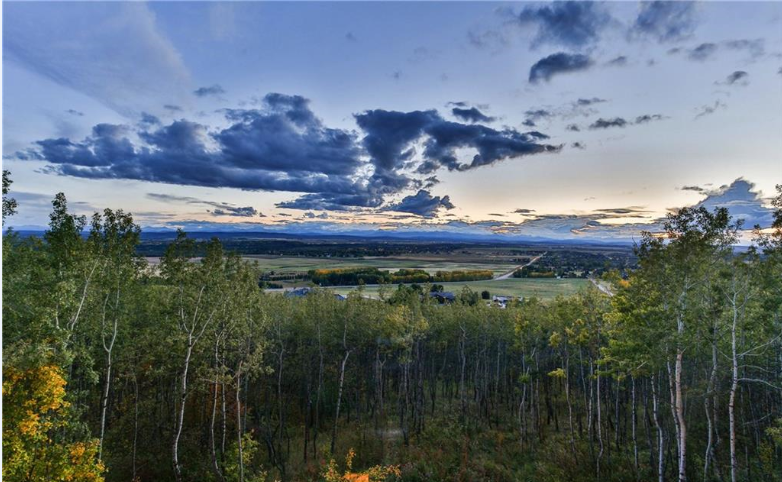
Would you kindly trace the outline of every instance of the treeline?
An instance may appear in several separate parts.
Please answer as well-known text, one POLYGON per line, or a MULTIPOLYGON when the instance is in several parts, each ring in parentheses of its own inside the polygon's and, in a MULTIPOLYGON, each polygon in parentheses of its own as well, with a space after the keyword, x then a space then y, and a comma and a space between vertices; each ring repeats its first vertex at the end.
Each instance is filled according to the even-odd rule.
POLYGON ((349 286, 365 284, 389 284, 412 283, 455 282, 485 280, 493 278, 493 272, 489 270, 469 270, 437 271, 433 276, 424 270, 416 269, 403 269, 393 272, 372 267, 363 267, 361 268, 346 268, 316 269, 308 271, 308 275, 313 283, 323 287, 334 286, 349 286))
MULTIPOLYGON (((197 244, 196 250, 200 257, 204 255, 210 238, 219 234, 225 250, 248 255, 263 255, 292 256, 314 258, 355 258, 399 256, 415 254, 429 254, 438 255, 452 253, 469 248, 471 244, 398 241, 379 241, 371 239, 362 239, 338 241, 332 237, 304 239, 267 239, 283 235, 276 233, 193 233, 193 237, 197 244)), ((141 255, 151 257, 164 255, 167 247, 175 237, 175 233, 144 233, 136 251, 141 255)))
POLYGON ((637 248, 641 266, 626 281, 615 277, 613 298, 593 289, 546 303, 531 299, 504 310, 462 300, 441 306, 408 287, 381 289, 381 300, 364 299, 359 290, 340 302, 323 289, 299 300, 262 292, 254 266, 224 251, 219 240, 211 241, 203 259, 194 263, 194 242, 182 233, 169 245, 158 270, 150 271, 134 253, 140 231, 127 212, 106 210, 90 222, 69 213, 64 196, 58 195, 45 238, 21 240, 12 234, 3 238, 3 478, 8 481, 189 480, 235 481, 294 480, 517 481, 782 480, 782 212, 777 211, 773 233, 757 233, 755 247, 739 255, 731 249, 738 232, 725 210, 684 209, 667 220, 665 238, 647 233, 637 248))

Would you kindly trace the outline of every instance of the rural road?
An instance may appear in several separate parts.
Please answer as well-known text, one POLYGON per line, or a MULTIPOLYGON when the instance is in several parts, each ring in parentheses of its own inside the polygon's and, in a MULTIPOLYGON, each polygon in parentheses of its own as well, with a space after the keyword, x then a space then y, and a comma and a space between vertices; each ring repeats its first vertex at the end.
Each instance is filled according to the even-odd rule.
POLYGON ((523 265, 518 266, 514 268, 510 271, 506 273, 491 279, 490 281, 506 280, 513 276, 513 273, 521 268, 529 266, 546 254, 546 251, 544 253, 532 259, 527 263, 523 265))

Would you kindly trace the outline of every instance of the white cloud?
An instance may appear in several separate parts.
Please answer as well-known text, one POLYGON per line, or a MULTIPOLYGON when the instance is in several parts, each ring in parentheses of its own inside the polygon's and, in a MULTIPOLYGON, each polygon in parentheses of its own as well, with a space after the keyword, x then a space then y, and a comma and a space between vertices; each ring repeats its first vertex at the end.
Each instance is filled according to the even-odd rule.
POLYGON ((165 103, 181 102, 190 91, 190 75, 177 49, 157 28, 155 14, 144 3, 19 3, 5 5, 4 54, 11 60, 38 74, 64 86, 92 97, 123 115, 133 115, 144 109, 151 110, 165 103))

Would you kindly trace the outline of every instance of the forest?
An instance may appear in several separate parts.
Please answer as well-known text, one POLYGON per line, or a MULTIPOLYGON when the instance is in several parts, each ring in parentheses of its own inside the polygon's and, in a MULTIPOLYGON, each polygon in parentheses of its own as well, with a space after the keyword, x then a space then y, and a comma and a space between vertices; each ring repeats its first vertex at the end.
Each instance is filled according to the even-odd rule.
POLYGON ((386 271, 371 267, 365 268, 339 268, 310 270, 308 274, 312 282, 320 286, 332 286, 370 284, 388 284, 474 281, 492 279, 494 274, 491 270, 467 270, 437 271, 433 276, 423 269, 400 269, 395 272, 386 271))
MULTIPOLYGON (((532 298, 499 310, 464 292, 454 304, 441 305, 411 288, 386 286, 379 300, 363 297, 360 287, 342 302, 324 289, 302 298, 288 298, 259 289, 259 269, 212 239, 202 253, 184 232, 167 245, 159 266, 151 267, 137 252, 141 230, 127 211, 107 209, 89 219, 72 214, 63 193, 54 198, 49 228, 41 239, 4 232, 2 260, 3 398, 3 479, 9 481, 551 481, 782 481, 782 186, 778 186, 774 228, 754 231, 749 249, 735 249, 744 228, 724 209, 684 208, 667 216, 664 233, 645 233, 636 247, 639 266, 624 277, 609 271, 610 294, 591 287, 576 295, 545 302, 532 298)), ((3 218, 13 215, 17 204, 6 195, 11 181, 4 175, 3 218)))

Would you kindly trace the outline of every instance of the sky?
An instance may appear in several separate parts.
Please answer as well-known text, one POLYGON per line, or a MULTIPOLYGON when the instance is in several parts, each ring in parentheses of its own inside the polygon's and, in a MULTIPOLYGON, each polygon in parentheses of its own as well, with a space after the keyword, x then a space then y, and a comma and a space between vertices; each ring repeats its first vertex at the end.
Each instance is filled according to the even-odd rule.
POLYGON ((613 240, 632 239, 644 230, 656 230, 667 212, 685 206, 727 207, 748 226, 771 224, 770 200, 782 175, 782 2, 659 2, 518 3, 464 2, 123 3, 11 2, 3 3, 3 168, 11 171, 19 211, 7 224, 18 229, 46 226, 54 193, 65 192, 72 210, 87 215, 105 208, 125 209, 147 230, 266 231, 293 233, 374 233, 460 235, 497 239, 536 238, 613 240))

